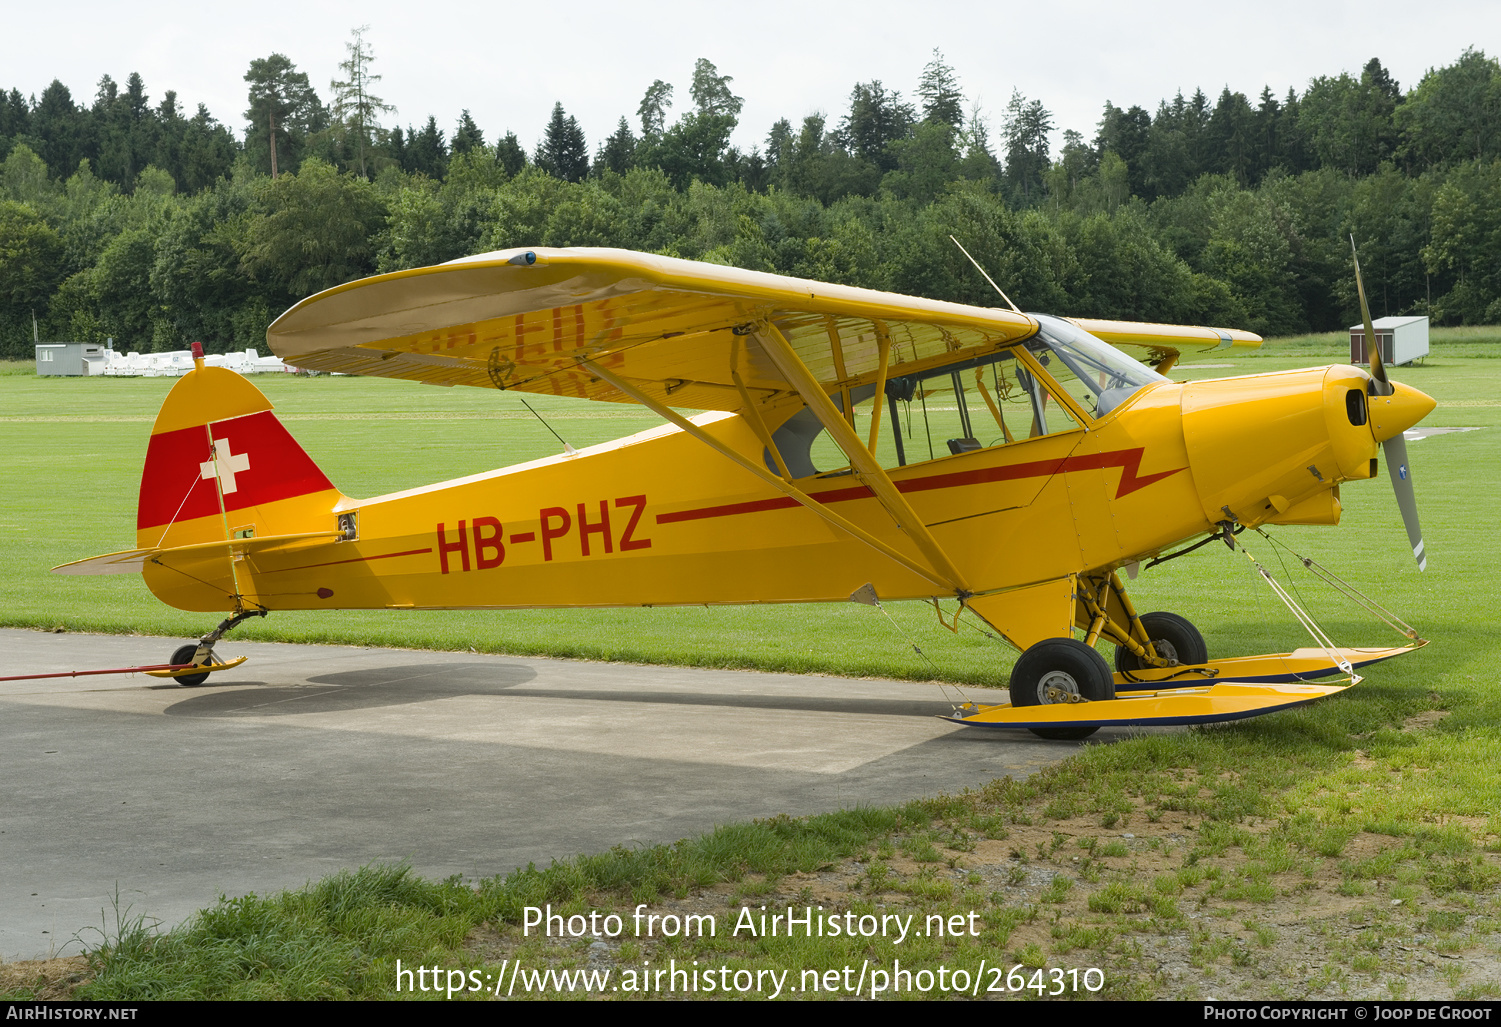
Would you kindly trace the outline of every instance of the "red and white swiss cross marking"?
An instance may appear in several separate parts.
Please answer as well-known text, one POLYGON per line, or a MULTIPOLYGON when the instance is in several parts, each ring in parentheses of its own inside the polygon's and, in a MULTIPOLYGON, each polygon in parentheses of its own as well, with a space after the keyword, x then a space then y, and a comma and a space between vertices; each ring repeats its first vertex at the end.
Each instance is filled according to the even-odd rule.
POLYGON ((200 464, 200 479, 205 480, 218 478, 222 494, 228 495, 237 491, 236 474, 248 471, 250 464, 248 451, 232 455, 228 439, 216 439, 214 445, 214 454, 212 458, 200 464))

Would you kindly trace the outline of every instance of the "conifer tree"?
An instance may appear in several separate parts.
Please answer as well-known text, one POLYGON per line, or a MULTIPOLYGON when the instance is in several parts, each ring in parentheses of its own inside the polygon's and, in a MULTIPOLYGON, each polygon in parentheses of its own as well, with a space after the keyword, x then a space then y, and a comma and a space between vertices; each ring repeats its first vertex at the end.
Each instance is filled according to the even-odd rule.
POLYGON ((452 140, 452 151, 455 155, 465 153, 484 145, 483 134, 472 119, 468 109, 464 109, 452 140))
POLYGON ((547 173, 570 182, 579 182, 587 176, 589 167, 587 146, 584 134, 576 120, 565 112, 562 103, 557 102, 543 139, 538 146, 535 158, 536 164, 547 173))
POLYGON ((496 160, 508 176, 515 176, 526 166, 527 160, 525 151, 519 142, 518 138, 514 132, 509 131, 499 140, 496 146, 496 160))
POLYGON ((370 90, 383 78, 370 70, 374 60, 373 49, 364 41, 364 34, 370 29, 368 25, 352 29, 353 42, 346 43, 347 59, 339 64, 346 77, 331 82, 333 114, 340 124, 346 139, 354 150, 354 164, 362 178, 368 178, 367 154, 380 140, 383 133, 379 121, 380 115, 395 112, 395 107, 386 103, 370 90))
POLYGON ((878 79, 867 83, 858 83, 852 91, 850 111, 841 124, 840 133, 851 153, 871 162, 883 173, 896 167, 896 157, 890 149, 891 144, 906 137, 915 116, 911 106, 903 102, 899 92, 886 90, 878 79))
POLYGON ((1008 105, 1005 126, 1006 158, 1005 176, 1014 193, 1024 205, 1034 201, 1040 197, 1043 174, 1051 167, 1049 135, 1053 128, 1052 116, 1043 106, 1041 100, 1028 100, 1019 90, 1015 90, 1008 105))
POLYGON ((623 115, 619 120, 616 132, 609 136, 598 152, 594 162, 596 172, 606 170, 623 175, 634 163, 637 142, 625 117, 623 115))
POLYGON ((322 128, 325 120, 324 110, 305 73, 299 72, 288 57, 274 52, 268 57, 252 61, 244 79, 249 84, 249 108, 245 113, 248 123, 245 146, 254 165, 277 177, 280 170, 296 171, 308 135, 322 128))
POLYGON ((658 78, 647 90, 638 108, 638 115, 641 119, 643 138, 649 142, 659 138, 665 130, 666 111, 671 107, 673 86, 658 78))
POLYGON ((730 93, 729 83, 733 81, 733 77, 719 75, 716 66, 705 58, 699 58, 696 62, 690 93, 700 116, 725 116, 737 119, 743 105, 743 99, 730 93))
POLYGON ((404 169, 412 173, 421 174, 434 179, 442 179, 447 168, 448 148, 442 132, 437 125, 435 116, 430 116, 421 132, 414 132, 408 127, 406 151, 407 161, 404 169))
POLYGON ((954 132, 959 132, 963 124, 963 98, 955 71, 944 59, 940 51, 935 47, 931 61, 925 66, 918 93, 922 100, 924 120, 949 125, 954 132))

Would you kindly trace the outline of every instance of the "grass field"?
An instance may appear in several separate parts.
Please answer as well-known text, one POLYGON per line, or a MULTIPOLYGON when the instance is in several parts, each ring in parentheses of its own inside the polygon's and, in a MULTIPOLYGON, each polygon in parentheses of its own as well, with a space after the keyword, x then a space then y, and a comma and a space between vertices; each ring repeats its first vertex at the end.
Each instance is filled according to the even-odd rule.
MULTIPOLYGON (((1499 562, 1492 539, 1501 505, 1501 329, 1435 330, 1433 355, 1422 365, 1392 372, 1440 401, 1424 425, 1483 427, 1409 444, 1430 562, 1427 574, 1416 572, 1386 479, 1345 487, 1340 528, 1281 528, 1276 536, 1381 599, 1433 641, 1425 651, 1373 669, 1363 685, 1330 702, 1238 725, 1087 747, 1065 766, 1021 784, 975 782, 975 793, 885 813, 756 827, 739 844, 712 837, 631 856, 595 857, 441 899, 443 888, 372 870, 343 887, 367 890, 375 906, 426 919, 421 952, 478 966, 532 951, 515 936, 516 894, 599 909, 654 897, 792 901, 832 873, 855 900, 921 909, 983 908, 1000 950, 1018 964, 1133 967, 1110 995, 1171 997, 1369 994, 1378 997, 1501 995, 1501 747, 1500 640, 1486 606, 1499 562)), ((0 625, 191 636, 207 628, 207 618, 161 608, 135 577, 61 578, 46 573, 55 564, 132 545, 136 485, 151 421, 171 379, 37 379, 25 363, 0 369, 0 625)), ((900 633, 871 608, 842 605, 545 612, 278 614, 239 631, 246 638, 437 648, 930 680, 935 671, 912 652, 904 634, 914 636, 948 682, 1004 684, 1013 654, 977 633, 948 634, 923 605, 893 607, 900 633)), ((292 432, 337 485, 353 496, 375 495, 557 452, 557 441, 510 395, 357 378, 258 378, 292 432)), ((329 913, 308 913, 334 885, 239 912, 292 918, 345 969, 318 984, 268 972, 252 986, 201 972, 173 993, 194 943, 123 932, 95 958, 90 995, 232 994, 313 997, 388 995, 376 970, 402 951, 329 913)), ((1213 654, 1283 651, 1307 639, 1239 556, 1211 547, 1145 574, 1133 587, 1139 608, 1176 610, 1200 625, 1213 654)), ((1339 334, 1273 341, 1253 355, 1187 354, 1173 377, 1215 377, 1346 360, 1339 334)), ((624 435, 656 422, 634 407, 558 402, 538 408, 576 447, 624 435)), ((1305 576, 1293 579, 1309 607, 1340 644, 1389 644, 1390 631, 1323 593, 1305 576)), ((756 948, 727 953, 684 946, 676 958, 804 961, 814 956, 756 948)), ((1249 535, 1257 556, 1283 570, 1268 545, 1249 535)), ((230 924, 235 910, 222 908, 204 923, 230 924)), ((11 978, 0 990, 36 990, 11 978)))

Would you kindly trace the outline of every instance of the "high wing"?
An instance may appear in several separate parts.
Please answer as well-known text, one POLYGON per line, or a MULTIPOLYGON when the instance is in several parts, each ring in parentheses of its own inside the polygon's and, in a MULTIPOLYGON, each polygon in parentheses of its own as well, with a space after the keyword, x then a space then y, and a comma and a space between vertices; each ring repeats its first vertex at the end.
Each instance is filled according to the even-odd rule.
POLYGON ((939 302, 620 250, 576 248, 502 251, 350 283, 308 298, 287 311, 267 331, 273 352, 299 368, 617 401, 633 401, 586 365, 602 368, 658 402, 674 408, 735 411, 796 389, 757 337, 770 327, 784 338, 815 380, 826 389, 876 380, 883 348, 889 350, 889 374, 903 374, 988 352, 1033 334, 1037 322, 1010 311, 939 302))
MULTIPOLYGON (((989 352, 1034 333, 1037 321, 1017 312, 929 300, 616 249, 510 249, 340 285, 296 304, 266 330, 270 348, 289 363, 307 369, 616 401, 634 401, 584 362, 615 374, 638 392, 668 407, 738 411, 753 398, 761 405, 795 389, 757 337, 758 326, 777 329, 823 389, 874 382, 886 347, 893 377, 989 352)), ((1177 358, 1177 344, 1256 345, 1262 340, 1244 331, 1078 319, 1076 324, 1112 343, 1144 346, 1160 370, 1177 358)))
POLYGON ((1178 361, 1182 347, 1196 344, 1201 352, 1234 347, 1259 347, 1263 338, 1253 333, 1231 329, 1172 325, 1083 318, 1067 318, 1080 328, 1117 347, 1131 347, 1126 351, 1143 348, 1148 350, 1144 361, 1153 364, 1157 373, 1164 374, 1178 361))
MULTIPOLYGON (((797 390, 756 336, 767 327, 777 331, 824 390, 876 381, 884 348, 889 351, 888 374, 894 377, 983 354, 1033 334, 1037 326, 1033 318, 1007 310, 953 304, 621 250, 575 248, 497 251, 430 267, 397 272, 336 287, 299 302, 271 325, 267 339, 276 355, 300 368, 615 401, 635 401, 587 365, 605 369, 643 395, 674 408, 737 411, 797 390)), ((1203 342, 1211 347, 1260 344, 1259 336, 1227 330, 1080 319, 1075 323, 1112 343, 1147 347, 1159 370, 1171 365, 1183 344, 1203 342)))

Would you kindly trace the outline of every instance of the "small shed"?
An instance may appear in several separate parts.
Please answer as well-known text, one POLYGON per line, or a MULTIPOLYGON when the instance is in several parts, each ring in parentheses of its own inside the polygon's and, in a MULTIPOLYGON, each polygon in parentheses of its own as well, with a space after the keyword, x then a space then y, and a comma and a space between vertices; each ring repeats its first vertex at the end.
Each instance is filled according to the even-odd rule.
POLYGON ((105 346, 97 343, 64 342, 60 343, 35 344, 37 375, 82 376, 102 371, 105 359, 105 346), (97 362, 98 371, 91 369, 90 362, 97 362))
MULTIPOLYGON (((1429 318, 1425 316, 1389 316, 1376 319, 1372 323, 1379 345, 1383 363, 1391 365, 1406 365, 1429 355, 1429 318)), ((1369 362, 1366 349, 1363 324, 1350 326, 1350 360, 1352 364, 1363 365, 1369 362)))

